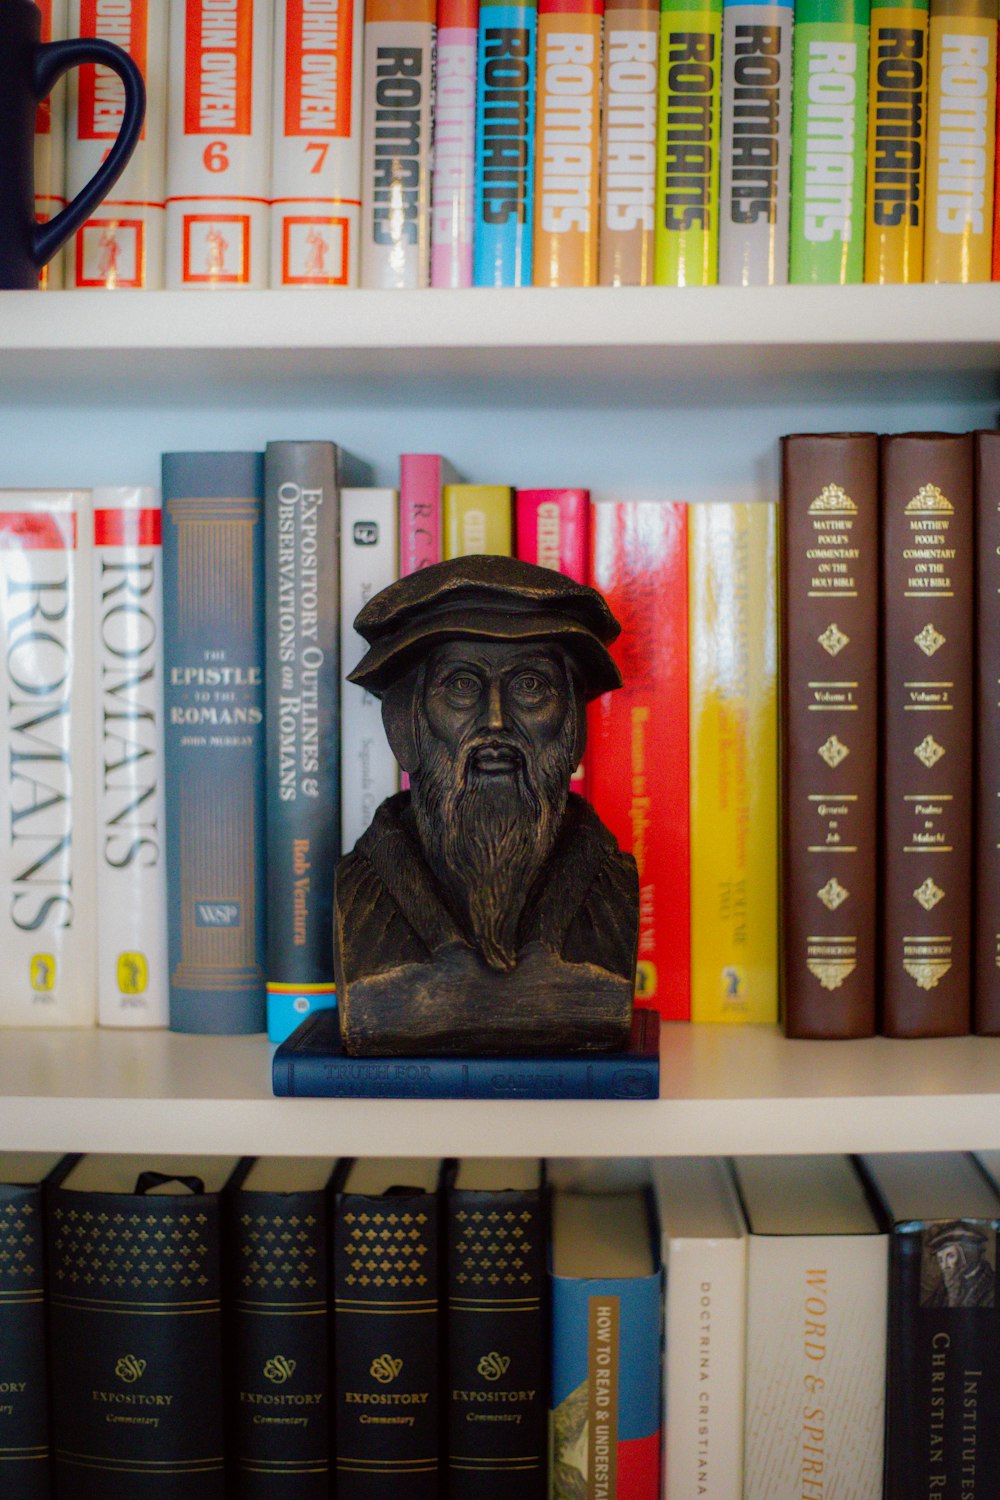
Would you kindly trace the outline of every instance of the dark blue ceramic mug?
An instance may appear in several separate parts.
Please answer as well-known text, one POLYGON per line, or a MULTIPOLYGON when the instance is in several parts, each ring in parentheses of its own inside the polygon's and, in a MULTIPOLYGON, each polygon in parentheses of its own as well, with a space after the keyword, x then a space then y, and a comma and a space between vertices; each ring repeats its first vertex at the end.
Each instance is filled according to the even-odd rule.
POLYGON ((95 38, 40 42, 41 14, 32 0, 0 0, 0 289, 37 288, 39 271, 105 198, 124 169, 141 134, 145 108, 145 92, 141 73, 131 58, 114 44, 95 38), (37 107, 68 68, 86 63, 102 64, 116 71, 123 81, 125 93, 123 123, 117 139, 97 173, 73 201, 46 224, 36 222, 34 203, 34 136, 37 107))

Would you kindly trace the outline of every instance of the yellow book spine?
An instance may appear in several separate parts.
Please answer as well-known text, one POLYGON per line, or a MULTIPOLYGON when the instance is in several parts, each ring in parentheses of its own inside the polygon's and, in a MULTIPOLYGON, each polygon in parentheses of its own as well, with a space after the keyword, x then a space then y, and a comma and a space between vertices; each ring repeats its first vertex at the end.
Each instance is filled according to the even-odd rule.
POLYGON ((992 253, 998 0, 932 0, 930 22, 930 64, 928 86, 927 215, 924 261, 924 281, 968 283, 991 280, 992 253))
POLYGON ((922 282, 925 226, 926 89, 927 73, 928 17, 926 1, 905 6, 872 4, 869 67, 868 146, 865 248, 865 282, 878 284, 922 282))
POLYGON ((777 1020, 778 915, 776 508, 771 503, 692 504, 689 519, 691 888, 691 1020, 701 1022, 773 1022, 777 1020))
POLYGON ((513 552, 513 500, 511 488, 504 486, 466 484, 454 484, 443 487, 444 554, 446 559, 475 554, 493 554, 510 556, 513 552))

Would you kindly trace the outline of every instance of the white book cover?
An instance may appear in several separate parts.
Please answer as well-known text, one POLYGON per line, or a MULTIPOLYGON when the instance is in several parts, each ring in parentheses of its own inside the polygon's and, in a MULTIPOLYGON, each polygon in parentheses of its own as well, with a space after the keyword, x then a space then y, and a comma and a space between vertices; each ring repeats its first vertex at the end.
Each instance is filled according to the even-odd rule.
POLYGON ((167 909, 165 864, 163 716, 164 712, 161 505, 159 492, 148 487, 94 489, 93 523, 97 880, 97 975, 99 1024, 111 1026, 152 1027, 168 1024, 167 909))
POLYGON ((800 1500, 804 1497, 834 1497, 838 1500, 876 1500, 882 1493, 887 1322, 888 1236, 880 1231, 850 1161, 844 1156, 737 1158, 737 1180, 749 1225, 744 1500, 800 1500))
POLYGON ((96 1019, 91 618, 90 496, 88 491, 5 491, 0 491, 0 744, 4 745, 0 803, 0 1026, 91 1026, 96 1019))
POLYGON ((380 699, 346 680, 368 648, 354 627, 353 621, 364 604, 399 576, 398 520, 398 492, 394 489, 346 488, 341 491, 341 662, 342 680, 341 713, 341 848, 346 855, 369 825, 379 803, 399 790, 399 769, 384 732, 380 699))
MULTIPOLYGON (((64 78, 59 80, 48 98, 39 103, 36 118, 34 149, 35 203, 36 218, 45 223, 50 220, 66 205, 65 178, 66 131, 66 82, 64 78)), ((43 43, 66 38, 67 0, 35 0, 41 15, 40 37, 43 43)), ((64 283, 64 251, 60 250, 40 272, 39 287, 48 290, 62 289, 64 283)))
MULTIPOLYGON (((129 163, 110 194, 71 241, 67 250, 66 278, 70 287, 156 289, 164 286, 168 9, 163 0, 70 0, 70 35, 100 38, 117 44, 133 58, 143 75, 147 99, 143 133, 129 163)), ((67 128, 67 188, 70 198, 80 191, 95 173, 118 134, 124 111, 124 86, 112 68, 89 64, 70 70, 67 128)))
POLYGON ((428 19, 385 19, 384 12, 393 6, 371 3, 365 28, 363 78, 361 285, 367 288, 419 289, 430 285, 430 255, 435 36, 432 7, 427 7, 428 19))
POLYGON ((170 289, 266 288, 269 282, 271 102, 273 35, 273 0, 171 0, 168 99, 166 285, 170 289))
POLYGON ((329 287, 358 285, 361 202, 361 155, 362 53, 364 29, 364 0, 276 0, 270 275, 272 287, 329 287))
POLYGON ((665 1282, 663 1465, 665 1500, 742 1500, 746 1291, 746 1227, 726 1163, 712 1158, 653 1160, 651 1168, 660 1226, 665 1282))

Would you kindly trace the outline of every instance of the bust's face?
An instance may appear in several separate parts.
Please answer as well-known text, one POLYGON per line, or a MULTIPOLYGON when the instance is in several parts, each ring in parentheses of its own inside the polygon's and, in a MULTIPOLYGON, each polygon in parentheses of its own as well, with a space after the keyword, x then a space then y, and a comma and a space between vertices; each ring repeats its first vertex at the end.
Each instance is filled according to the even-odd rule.
POLYGON ((516 771, 518 749, 528 758, 538 757, 560 734, 573 707, 572 690, 564 654, 557 648, 535 643, 453 641, 437 646, 428 659, 423 696, 424 709, 431 732, 454 756, 470 738, 483 742, 472 753, 472 767, 482 777, 507 777, 516 771))

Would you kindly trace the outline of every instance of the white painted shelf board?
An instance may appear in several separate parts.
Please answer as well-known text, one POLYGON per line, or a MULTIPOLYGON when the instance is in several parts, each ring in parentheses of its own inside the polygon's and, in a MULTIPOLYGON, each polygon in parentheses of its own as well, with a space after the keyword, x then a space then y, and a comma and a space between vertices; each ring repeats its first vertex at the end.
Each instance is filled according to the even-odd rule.
POLYGON ((272 1050, 262 1037, 200 1038, 169 1033, 0 1031, 0 1150, 127 1150, 269 1154, 397 1154, 403 1148, 415 1155, 494 1155, 499 1141, 509 1155, 601 1156, 1000 1148, 1000 1039, 971 1038, 925 1041, 791 1042, 772 1027, 667 1026, 662 1045, 663 1098, 648 1102, 501 1102, 273 1099, 269 1081, 272 1050))

